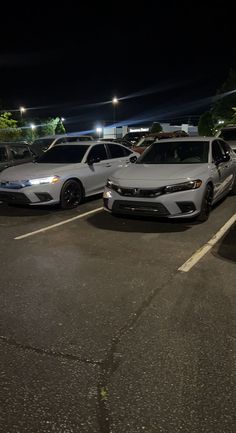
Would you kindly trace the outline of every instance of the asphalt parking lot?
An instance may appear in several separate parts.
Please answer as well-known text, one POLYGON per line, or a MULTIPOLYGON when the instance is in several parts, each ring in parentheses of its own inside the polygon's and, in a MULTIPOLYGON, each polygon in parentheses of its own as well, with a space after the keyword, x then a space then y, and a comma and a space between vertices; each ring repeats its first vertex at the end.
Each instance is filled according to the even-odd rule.
POLYGON ((215 208, 206 223, 114 217, 102 210, 101 198, 97 197, 70 211, 46 208, 9 207, 0 203, 1 262, 0 285, 0 322, 1 378, 0 399, 1 405, 0 430, 5 433, 137 433, 142 432, 235 433, 235 421, 236 289, 236 227, 234 223, 221 239, 186 273, 178 270, 197 251, 216 234, 225 223, 236 214, 236 197, 228 197, 215 208))

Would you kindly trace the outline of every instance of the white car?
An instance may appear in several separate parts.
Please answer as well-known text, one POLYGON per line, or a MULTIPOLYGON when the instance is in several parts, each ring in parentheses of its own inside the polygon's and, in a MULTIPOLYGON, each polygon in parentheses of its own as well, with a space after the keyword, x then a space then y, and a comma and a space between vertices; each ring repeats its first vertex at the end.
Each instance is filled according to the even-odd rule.
POLYGON ((187 137, 159 141, 152 144, 140 157, 136 163, 119 170, 109 178, 104 193, 104 209, 115 214, 145 215, 172 218, 190 218, 198 216, 199 221, 204 221, 208 218, 211 206, 230 192, 236 194, 236 155, 228 144, 222 140, 214 137, 187 137))
POLYGON ((139 155, 122 145, 112 143, 90 142, 74 143, 57 145, 43 154, 37 161, 19 166, 6 169, 0 176, 0 201, 8 203, 36 205, 54 204, 59 203, 63 209, 68 209, 76 207, 86 197, 100 193, 102 193, 108 177, 119 168, 137 160, 139 155))

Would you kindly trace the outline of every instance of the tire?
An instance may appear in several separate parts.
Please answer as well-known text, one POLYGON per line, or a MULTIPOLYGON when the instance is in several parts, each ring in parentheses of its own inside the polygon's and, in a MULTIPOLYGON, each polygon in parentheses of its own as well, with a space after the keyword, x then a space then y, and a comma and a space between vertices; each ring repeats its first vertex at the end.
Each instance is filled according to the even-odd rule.
POLYGON ((197 221, 202 222, 204 222, 208 220, 211 209, 211 205, 213 196, 213 192, 212 188, 210 184, 208 184, 202 201, 200 214, 198 215, 197 220, 197 221))
POLYGON ((76 207, 82 202, 84 195, 83 188, 80 182, 77 181, 73 179, 70 179, 65 182, 61 190, 60 201, 60 207, 63 209, 72 209, 76 207))

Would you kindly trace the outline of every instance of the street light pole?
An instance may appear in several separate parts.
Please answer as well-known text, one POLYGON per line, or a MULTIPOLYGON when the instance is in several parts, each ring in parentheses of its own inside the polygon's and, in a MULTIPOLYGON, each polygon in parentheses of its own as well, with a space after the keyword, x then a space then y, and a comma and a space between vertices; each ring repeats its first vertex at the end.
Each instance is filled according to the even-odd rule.
POLYGON ((26 109, 25 108, 21 106, 19 110, 20 110, 21 117, 21 121, 23 117, 23 113, 25 113, 26 109))
MULTIPOLYGON (((116 109, 118 102, 118 101, 117 97, 113 97, 112 101, 113 107, 113 121, 114 125, 115 125, 116 121, 116 109)), ((115 128, 115 136, 116 138, 117 134, 116 126, 113 127, 115 128)))

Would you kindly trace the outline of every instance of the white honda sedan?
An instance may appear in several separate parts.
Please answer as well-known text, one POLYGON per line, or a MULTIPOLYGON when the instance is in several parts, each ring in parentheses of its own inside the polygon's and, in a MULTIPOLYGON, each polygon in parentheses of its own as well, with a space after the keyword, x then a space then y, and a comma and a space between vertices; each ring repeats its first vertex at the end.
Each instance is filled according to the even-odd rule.
POLYGON ((147 215, 171 218, 191 218, 197 216, 200 221, 204 221, 208 218, 211 206, 230 192, 236 195, 236 155, 227 143, 214 137, 186 137, 159 141, 152 144, 141 156, 135 164, 119 170, 111 176, 107 183, 104 193, 104 210, 117 214, 147 215))
POLYGON ((97 142, 84 142, 82 143, 73 143, 57 145, 42 155, 37 161, 6 169, 0 175, 0 201, 13 204, 22 204, 37 205, 54 204, 59 203, 63 209, 68 209, 76 207, 86 197, 97 194, 102 192, 106 183, 107 178, 112 175, 114 171, 128 164, 136 161, 139 154, 132 151, 124 146, 110 142, 105 143, 97 142))

